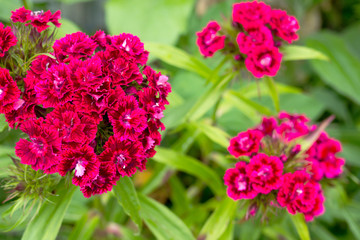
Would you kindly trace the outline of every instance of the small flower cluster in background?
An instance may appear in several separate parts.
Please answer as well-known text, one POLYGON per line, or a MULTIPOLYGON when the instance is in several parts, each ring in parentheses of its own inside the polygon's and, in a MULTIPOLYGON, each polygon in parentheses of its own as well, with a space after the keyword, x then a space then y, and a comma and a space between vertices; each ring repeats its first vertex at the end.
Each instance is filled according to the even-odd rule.
POLYGON ((296 31, 299 30, 299 25, 295 17, 287 15, 286 11, 271 9, 271 7, 262 2, 252 1, 233 4, 233 8, 231 26, 225 26, 221 27, 216 21, 211 21, 202 31, 197 33, 197 44, 202 55, 206 57, 212 57, 216 51, 221 50, 223 54, 232 56, 236 65, 240 65, 240 69, 243 65, 256 77, 261 79, 264 75, 271 76, 275 76, 280 67, 282 56, 278 49, 284 41, 291 43, 298 38, 296 31))
POLYGON ((228 186, 227 191, 229 197, 235 200, 246 199, 251 199, 251 205, 259 209, 261 204, 266 207, 272 206, 277 208, 284 207, 292 214, 303 213, 307 222, 324 212, 324 196, 320 183, 323 178, 336 178, 342 173, 345 160, 336 156, 341 150, 340 142, 330 137, 316 125, 308 125, 309 119, 303 115, 294 115, 284 112, 280 112, 278 118, 270 117, 264 117, 261 124, 255 128, 240 133, 235 137, 231 139, 228 151, 236 158, 240 158, 235 167, 227 170, 224 177, 224 183, 228 186), (302 139, 313 134, 315 138, 308 149, 303 149, 302 139))
POLYGON ((155 154, 154 147, 160 144, 161 136, 159 129, 165 128, 161 121, 171 87, 167 77, 155 71, 147 65, 148 53, 138 37, 125 33, 111 37, 100 30, 90 37, 81 32, 70 34, 54 42, 54 32, 47 23, 52 23, 59 28, 60 10, 54 13, 39 11, 33 12, 23 7, 11 13, 13 28, 0 26, 0 113, 4 114, 10 127, 18 128, 28 135, 29 139, 22 139, 16 144, 15 151, 21 163, 29 165, 35 170, 41 170, 47 174, 59 173, 62 177, 73 171, 72 184, 79 186, 85 197, 110 191, 121 176, 131 176, 138 170, 145 170, 146 160, 155 154))

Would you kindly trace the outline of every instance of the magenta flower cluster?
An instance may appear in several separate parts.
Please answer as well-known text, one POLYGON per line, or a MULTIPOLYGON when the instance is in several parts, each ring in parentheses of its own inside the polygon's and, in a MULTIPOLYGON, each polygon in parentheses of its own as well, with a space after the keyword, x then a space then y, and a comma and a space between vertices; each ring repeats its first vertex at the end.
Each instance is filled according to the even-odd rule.
POLYGON ((318 138, 309 149, 301 150, 302 146, 295 141, 317 130, 317 125, 308 125, 309 119, 303 115, 298 115, 281 112, 277 119, 273 117, 264 117, 261 124, 255 128, 240 133, 230 140, 229 152, 236 158, 243 158, 234 167, 227 170, 224 177, 224 182, 227 187, 228 196, 234 200, 245 199, 253 199, 257 203, 262 202, 266 205, 286 208, 290 214, 303 213, 307 222, 324 212, 324 198, 320 183, 323 178, 337 178, 342 172, 345 160, 335 155, 341 151, 341 143, 329 137, 325 132, 321 132, 318 138))
POLYGON ((246 67, 255 77, 260 78, 265 75, 270 76, 275 76, 279 70, 282 58, 282 54, 278 51, 283 41, 290 43, 298 38, 296 31, 299 30, 299 25, 295 17, 287 15, 286 11, 271 9, 271 7, 262 2, 252 1, 254 2, 247 2, 237 3, 233 5, 232 20, 232 29, 222 28, 216 21, 211 21, 202 31, 197 33, 198 38, 197 41, 201 54, 206 57, 211 57, 217 51, 222 49, 224 54, 234 55, 234 59, 244 63, 246 67), (236 39, 233 39, 232 35, 237 35, 236 39), (238 46, 238 49, 234 49, 234 46, 238 46))
MULTIPOLYGON (((119 179, 124 176, 132 176, 136 171, 145 169, 147 160, 155 154, 154 147, 160 144, 161 136, 159 129, 165 128, 161 121, 171 87, 167 77, 147 66, 148 52, 144 49, 144 45, 137 36, 125 33, 111 37, 100 30, 90 37, 82 32, 76 32, 54 42, 53 52, 35 57, 25 78, 12 77, 7 69, 0 68, 0 112, 5 114, 9 126, 18 128, 28 135, 29 139, 20 139, 15 148, 16 155, 21 159, 21 163, 29 165, 36 170, 41 170, 49 174, 58 173, 62 176, 74 171, 72 183, 79 186, 85 197, 110 191, 119 179)), ((32 12, 21 7, 13 13, 11 19, 27 27, 33 27, 40 32, 47 28, 50 21, 57 27, 61 12, 32 12)), ((8 28, 4 28, 7 34, 3 34, 0 43, 7 41, 7 47, 15 46, 16 40, 8 28)))

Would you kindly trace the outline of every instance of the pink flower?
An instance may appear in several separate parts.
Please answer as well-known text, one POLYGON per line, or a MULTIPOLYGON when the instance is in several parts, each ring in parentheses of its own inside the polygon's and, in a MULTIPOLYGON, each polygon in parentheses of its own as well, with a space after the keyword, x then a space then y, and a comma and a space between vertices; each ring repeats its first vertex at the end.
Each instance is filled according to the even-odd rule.
POLYGON ((238 136, 235 137, 230 140, 230 145, 228 148, 229 153, 235 157, 243 156, 245 155, 249 156, 253 153, 254 153, 258 152, 260 144, 260 142, 263 136, 260 131, 256 130, 250 130, 252 129, 248 130, 249 131, 239 133, 238 136))
POLYGON ((109 110, 108 115, 109 113, 109 119, 111 123, 114 128, 114 135, 120 137, 125 138, 129 138, 132 140, 136 140, 137 138, 146 127, 147 125, 147 119, 145 116, 146 112, 138 106, 138 102, 136 101, 135 97, 131 96, 126 96, 120 100, 117 108, 109 110))
POLYGON ((56 11, 53 15, 49 10, 46 12, 42 11, 36 11, 32 12, 28 15, 26 11, 22 10, 20 11, 18 16, 21 21, 25 19, 25 15, 27 18, 27 20, 31 20, 31 22, 24 24, 27 26, 31 24, 34 28, 36 28, 38 32, 41 32, 45 30, 50 27, 47 23, 52 22, 56 27, 60 27, 61 23, 60 25, 59 21, 61 13, 60 10, 56 11))
POLYGON ((263 116, 262 123, 256 128, 260 131, 261 131, 264 136, 265 136, 267 135, 272 136, 273 132, 277 127, 277 120, 273 117, 268 117, 270 118, 264 117, 263 116))
POLYGON ((51 113, 46 116, 46 124, 55 129, 59 132, 59 136, 62 140, 62 144, 63 149, 71 147, 76 148, 88 144, 95 138, 97 130, 96 121, 87 116, 77 112, 76 107, 68 103, 67 105, 61 106, 56 107, 51 113))
POLYGON ((290 43, 294 40, 298 40, 298 36, 296 33, 299 29, 300 28, 296 18, 292 16, 287 15, 286 11, 280 10, 272 10, 271 13, 271 18, 269 23, 273 30, 275 30, 276 35, 280 37, 289 43, 290 43))
POLYGON ((314 209, 314 206, 316 202, 315 200, 320 188, 320 184, 310 180, 310 176, 304 171, 297 171, 293 173, 286 173, 283 177, 283 184, 279 190, 277 197, 278 202, 282 207, 286 207, 290 214, 296 214, 297 212, 306 213, 314 209))
POLYGON ((100 48, 105 49, 107 41, 107 37, 105 36, 107 36, 104 31, 100 30, 98 30, 94 35, 90 37, 93 40, 97 43, 100 48))
POLYGON ((70 62, 74 59, 79 59, 91 56, 94 52, 97 46, 96 42, 95 42, 84 33, 82 32, 75 32, 77 33, 68 34, 64 37, 55 41, 53 47, 55 55, 60 62, 66 62, 64 63, 70 62))
POLYGON ((12 15, 11 14, 11 19, 14 23, 16 22, 20 22, 24 23, 29 20, 30 20, 31 10, 25 9, 24 5, 23 7, 20 8, 14 11, 11 11, 12 15))
POLYGON ((77 59, 73 59, 68 66, 73 74, 71 78, 73 87, 74 89, 87 91, 90 88, 95 89, 101 86, 106 79, 103 77, 102 64, 101 59, 97 56, 96 56, 83 61, 77 59))
POLYGON ((231 168, 226 170, 224 177, 224 183, 227 187, 228 185, 227 192, 228 196, 231 198, 235 200, 244 199, 252 199, 256 197, 258 193, 252 186, 252 185, 246 173, 246 162, 240 161, 240 162, 236 163, 235 168, 231 168))
POLYGON ((267 27, 263 26, 256 28, 251 28, 247 30, 248 34, 248 35, 242 32, 239 33, 236 39, 241 53, 248 54, 255 48, 259 46, 273 46, 273 38, 271 32, 267 27))
POLYGON ((6 69, 0 68, 0 113, 7 113, 13 110, 17 109, 21 106, 23 102, 19 100, 20 95, 21 93, 17 86, 16 82, 14 81, 10 75, 9 71, 6 69))
POLYGON ((250 182, 252 183, 252 187, 259 193, 268 194, 272 190, 278 189, 282 184, 282 180, 283 164, 279 158, 275 156, 268 156, 262 153, 260 153, 255 156, 251 158, 250 162, 246 168, 246 173, 248 177, 250 182))
POLYGON ((73 92, 71 81, 71 73, 69 67, 65 63, 61 63, 58 65, 54 65, 45 73, 44 73, 42 77, 45 80, 41 80, 35 87, 35 90, 37 94, 38 100, 45 108, 51 107, 55 107, 59 105, 63 105, 67 102, 71 100, 73 92))
POLYGON ((94 153, 94 149, 87 145, 85 145, 77 149, 70 149, 62 152, 60 159, 60 162, 58 166, 58 171, 61 176, 65 176, 67 172, 68 172, 74 169, 74 176, 72 180, 72 183, 77 186, 83 186, 94 180, 99 174, 100 162, 96 158, 96 154, 94 153))
POLYGON ((100 162, 99 174, 92 180, 88 183, 80 187, 80 189, 85 197, 88 198, 92 196, 93 195, 102 194, 112 190, 113 186, 119 178, 115 176, 115 169, 109 164, 105 162, 100 162))
POLYGON ((0 58, 4 56, 5 56, 5 54, 11 47, 16 45, 17 43, 17 39, 12 31, 11 27, 8 26, 4 28, 4 26, 0 21, 0 58))
POLYGON ((237 3, 233 5, 233 11, 232 15, 233 21, 239 23, 243 25, 245 29, 247 29, 264 25, 268 23, 270 19, 271 10, 270 6, 269 6, 262 2, 252 1, 254 2, 247 2, 237 3))
POLYGON ((136 172, 138 167, 141 166, 144 157, 143 154, 143 148, 141 143, 137 141, 131 141, 125 138, 121 139, 111 136, 104 146, 104 150, 99 157, 100 161, 107 162, 114 167, 120 176, 132 176, 136 172))
POLYGON ((128 59, 132 59, 136 64, 145 65, 148 59, 148 56, 149 52, 145 50, 144 49, 144 45, 140 40, 138 37, 128 33, 123 33, 121 34, 116 36, 110 37, 111 44, 108 44, 106 47, 107 51, 110 51, 112 55, 116 58, 120 55, 124 54, 128 56, 128 59))
POLYGON ((285 112, 280 112, 279 115, 279 119, 281 120, 281 124, 278 126, 276 130, 279 135, 283 137, 285 141, 290 141, 294 139, 305 135, 309 133, 310 130, 306 123, 310 120, 303 115, 299 115, 295 114, 292 115, 285 112))
POLYGON ((305 219, 307 221, 311 221, 316 217, 323 214, 325 211, 325 210, 324 204, 325 198, 323 195, 321 190, 318 191, 320 192, 316 195, 315 200, 315 202, 313 208, 309 211, 304 213, 305 219))
POLYGON ((41 169, 47 173, 52 173, 56 172, 56 167, 59 162, 59 154, 61 150, 61 140, 58 135, 57 131, 44 126, 42 117, 36 120, 31 120, 23 123, 20 129, 24 132, 29 135, 29 140, 21 139, 18 142, 15 147, 15 152, 17 156, 21 159, 21 163, 29 165, 35 170, 41 169))
POLYGON ((279 70, 282 58, 282 54, 278 52, 278 48, 264 45, 265 46, 259 46, 255 48, 250 52, 245 60, 245 65, 248 70, 257 78, 261 78, 265 75, 270 76, 275 76, 279 70))
POLYGON ((225 36, 216 36, 217 32, 221 29, 220 25, 215 21, 210 21, 205 28, 203 28, 202 32, 197 32, 197 44, 199 48, 201 54, 206 57, 211 57, 217 51, 223 48, 224 48, 224 46, 225 36))
POLYGON ((160 105, 166 105, 170 103, 166 100, 168 95, 171 91, 171 86, 169 82, 168 81, 168 77, 159 73, 161 72, 157 73, 151 67, 147 66, 143 69, 143 73, 146 77, 150 87, 156 90, 159 95, 159 97, 161 101, 160 105))

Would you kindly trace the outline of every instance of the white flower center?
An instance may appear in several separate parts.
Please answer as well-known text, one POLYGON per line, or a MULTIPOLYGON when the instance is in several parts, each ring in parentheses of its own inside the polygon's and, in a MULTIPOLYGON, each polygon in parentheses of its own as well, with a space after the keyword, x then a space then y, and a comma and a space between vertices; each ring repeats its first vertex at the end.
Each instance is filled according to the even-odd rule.
POLYGON ((81 177, 83 176, 85 171, 85 167, 82 165, 82 161, 79 160, 76 165, 75 170, 75 176, 77 177, 81 177))

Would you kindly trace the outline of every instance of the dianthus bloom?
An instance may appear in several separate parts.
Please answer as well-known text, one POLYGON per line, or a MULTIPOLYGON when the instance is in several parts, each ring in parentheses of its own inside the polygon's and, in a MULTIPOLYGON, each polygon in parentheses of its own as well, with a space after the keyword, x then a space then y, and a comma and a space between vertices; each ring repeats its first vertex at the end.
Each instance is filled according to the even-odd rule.
MULTIPOLYGON (((72 184, 79 186, 85 197, 110 191, 121 177, 132 176, 135 172, 145 170, 147 159, 155 154, 155 146, 160 144, 161 136, 159 130, 165 128, 161 121, 171 87, 168 78, 147 65, 148 53, 138 37, 128 33, 110 36, 99 30, 93 37, 81 32, 73 33, 55 41, 52 47, 54 51, 45 55, 25 56, 29 59, 35 58, 27 71, 16 76, 16 83, 6 69, 0 69, 0 111, 5 114, 9 126, 18 128, 28 135, 29 139, 20 139, 15 148, 21 163, 29 165, 36 170, 41 170, 47 173, 58 173, 62 176, 73 174, 72 184)), ((47 45, 52 36, 46 36, 50 33, 44 30, 49 27, 48 23, 52 22, 55 26, 59 26, 60 12, 32 12, 23 7, 13 12, 12 19, 18 31, 30 30, 34 41, 41 41, 33 46, 47 45)), ((38 48, 29 51, 37 54, 38 48)))
POLYGON ((296 18, 288 15, 285 11, 272 9, 270 6, 262 2, 254 1, 248 2, 235 3, 233 6, 232 19, 232 30, 226 24, 221 31, 222 36, 215 35, 222 27, 216 22, 210 22, 207 27, 203 29, 203 31, 198 33, 197 45, 199 46, 200 51, 204 56, 211 57, 213 54, 213 47, 215 51, 220 50, 225 55, 235 60, 230 63, 239 69, 245 67, 254 77, 259 78, 266 76, 275 76, 279 70, 283 55, 279 52, 279 48, 284 41, 288 43, 298 39, 296 32, 300 29, 296 18), (221 46, 214 43, 221 40, 221 46), (237 35, 236 39, 233 35, 237 35))
POLYGON ((0 58, 4 56, 7 51, 13 46, 14 46, 17 44, 17 40, 15 36, 12 31, 11 27, 7 26, 6 28, 0 21, 0 58))
POLYGON ((227 187, 227 192, 229 197, 235 200, 244 199, 250 199, 250 206, 255 206, 264 205, 265 209, 270 206, 286 208, 290 214, 303 213, 307 222, 312 220, 316 217, 324 213, 324 197, 320 182, 324 178, 336 178, 341 174, 345 160, 336 156, 341 150, 341 145, 339 141, 328 137, 326 133, 318 131, 316 125, 309 125, 309 120, 305 115, 280 112, 277 117, 264 117, 260 125, 241 133, 230 141, 229 151, 234 157, 242 159, 234 167, 225 171, 224 182, 227 187), (309 139, 308 135, 317 136, 317 140, 312 137, 311 146, 305 150, 299 138, 309 139), (244 158, 248 160, 248 163, 244 162, 244 158))
POLYGON ((238 136, 235 137, 230 140, 230 145, 228 149, 230 153, 231 154, 235 157, 238 157, 244 155, 252 155, 250 154, 255 153, 259 150, 260 142, 262 136, 261 132, 256 130, 247 130, 249 131, 239 133, 238 136))
POLYGON ((219 24, 215 21, 212 21, 208 23, 208 24, 203 30, 202 32, 197 32, 198 39, 197 40, 197 44, 202 55, 206 57, 211 57, 217 51, 223 48, 224 48, 224 44, 225 36, 218 36, 216 35, 221 28, 219 24))

